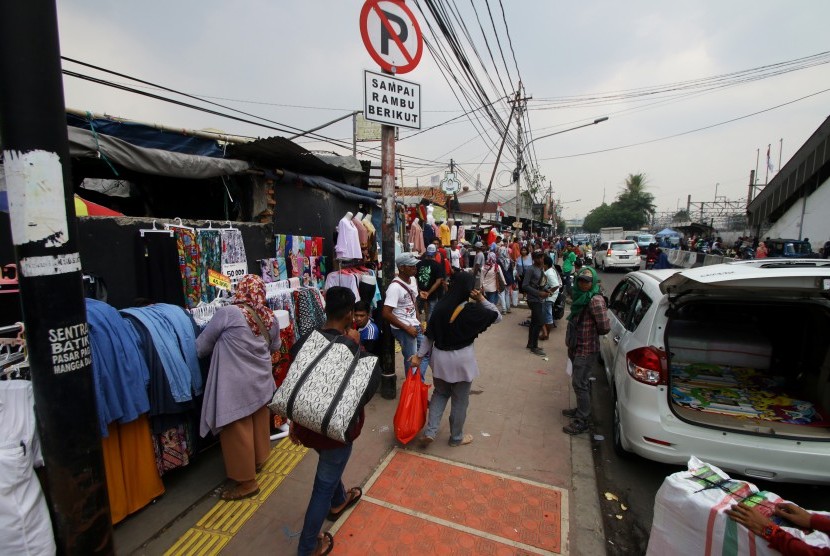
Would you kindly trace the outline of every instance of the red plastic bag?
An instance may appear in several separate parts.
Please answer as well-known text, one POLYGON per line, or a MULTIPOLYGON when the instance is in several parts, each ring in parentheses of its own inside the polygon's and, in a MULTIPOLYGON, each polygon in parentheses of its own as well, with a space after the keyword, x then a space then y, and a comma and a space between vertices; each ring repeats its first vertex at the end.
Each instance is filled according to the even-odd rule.
POLYGON ((399 403, 394 418, 394 426, 396 437, 401 443, 406 444, 416 436, 426 423, 428 391, 430 386, 421 382, 420 373, 418 367, 413 367, 407 374, 406 379, 402 387, 399 403))

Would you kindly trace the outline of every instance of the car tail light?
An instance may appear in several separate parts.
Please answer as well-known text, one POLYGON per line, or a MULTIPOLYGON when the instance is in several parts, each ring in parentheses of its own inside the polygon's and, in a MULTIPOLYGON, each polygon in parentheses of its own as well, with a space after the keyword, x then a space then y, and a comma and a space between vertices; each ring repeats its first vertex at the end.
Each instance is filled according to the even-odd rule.
POLYGON ((641 253, 641 251, 639 247, 639 246, 636 246, 636 254, 638 257, 641 253))
POLYGON ((650 385, 665 385, 667 382, 666 378, 667 374, 667 360, 665 351, 650 346, 635 349, 627 353, 626 357, 627 361, 627 367, 629 375, 639 382, 650 385))
POLYGON ((613 255, 612 251, 613 250, 609 248, 606 253, 606 257, 607 256, 609 257, 613 255))

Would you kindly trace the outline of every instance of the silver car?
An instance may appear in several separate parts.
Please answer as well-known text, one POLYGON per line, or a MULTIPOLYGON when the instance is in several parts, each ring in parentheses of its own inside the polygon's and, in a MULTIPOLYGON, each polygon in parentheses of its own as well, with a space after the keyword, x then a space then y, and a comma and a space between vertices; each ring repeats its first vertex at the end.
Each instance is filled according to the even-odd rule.
POLYGON ((630 273, 615 289, 609 299, 610 332, 601 338, 601 353, 614 404, 613 444, 619 454, 630 452, 664 463, 684 464, 692 455, 734 473, 765 480, 830 484, 830 342, 830 261, 764 259, 714 265, 685 270, 653 270, 630 273))
POLYGON ((615 240, 611 241, 602 242, 598 248, 594 250, 593 254, 595 266, 604 271, 613 268, 623 268, 633 270, 638 270, 640 266, 640 249, 634 241, 628 240, 615 240))

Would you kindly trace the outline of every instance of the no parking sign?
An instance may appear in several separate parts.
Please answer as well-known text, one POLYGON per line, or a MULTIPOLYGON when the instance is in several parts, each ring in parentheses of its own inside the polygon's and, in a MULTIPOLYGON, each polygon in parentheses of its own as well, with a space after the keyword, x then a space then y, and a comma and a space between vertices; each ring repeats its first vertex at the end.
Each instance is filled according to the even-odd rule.
POLYGON ((402 74, 412 71, 419 63, 423 50, 423 42, 420 28, 414 15, 402 0, 367 0, 360 13, 360 30, 363 41, 370 55, 382 69, 393 74, 402 74))

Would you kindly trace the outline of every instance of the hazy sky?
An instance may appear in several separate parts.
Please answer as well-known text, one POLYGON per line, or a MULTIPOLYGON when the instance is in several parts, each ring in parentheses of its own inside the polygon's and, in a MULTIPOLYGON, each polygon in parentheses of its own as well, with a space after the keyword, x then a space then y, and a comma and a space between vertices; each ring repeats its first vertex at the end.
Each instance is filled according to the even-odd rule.
MULTIPOLYGON (((733 200, 745 198, 750 170, 756 167, 756 151, 761 148, 760 177, 763 184, 766 147, 772 143, 772 161, 778 170, 779 139, 783 139, 784 164, 830 113, 830 90, 760 114, 698 132, 626 148, 621 147, 668 137, 765 110, 830 88, 830 65, 822 65, 696 94, 586 104, 583 97, 700 79, 788 61, 830 50, 825 24, 830 20, 830 3, 826 0, 773 1, 767 0, 700 0, 696 2, 501 0, 516 59, 514 66, 498 0, 473 0, 500 70, 494 73, 470 0, 451 2, 461 15, 494 81, 512 79, 507 91, 516 90, 517 66, 527 93, 532 138, 608 116, 607 122, 533 142, 533 151, 542 172, 565 207, 565 218, 582 217, 604 199, 612 202, 628 173, 645 172, 659 211, 683 208, 689 193, 694 201, 714 200, 715 193, 733 200), (491 8, 509 71, 503 69, 487 9, 491 8), (579 97, 583 102, 562 102, 562 97, 579 97)), ((363 70, 379 71, 362 44, 358 22, 362 0, 280 0, 107 2, 102 0, 61 0, 58 4, 62 54, 306 130, 363 107, 363 70)), ((493 169, 497 131, 484 122, 485 136, 466 117, 411 138, 403 128, 396 152, 413 158, 402 160, 405 185, 428 184, 432 175, 443 175, 452 157, 466 174, 487 182, 493 169)), ((265 137, 281 133, 78 80, 64 77, 67 107, 189 129, 211 128, 242 135, 265 137)), ((400 77, 420 84, 423 128, 448 120, 464 112, 428 50, 416 70, 400 77)), ((497 199, 511 196, 510 169, 515 166, 515 152, 506 153, 496 175, 497 199)), ((327 136, 351 142, 351 120, 320 130, 327 136)), ((305 148, 349 154, 350 149, 308 139, 300 141, 305 148)), ((132 85, 129 81, 67 63, 64 68, 132 85)), ((480 67, 477 72, 493 101, 498 97, 480 67)), ((407 1, 425 28, 424 20, 414 0, 407 1)), ((359 157, 380 158, 376 148, 359 157)), ((509 107, 501 102, 498 109, 506 119, 509 107)), ((358 150, 372 149, 378 145, 364 142, 358 150)))

